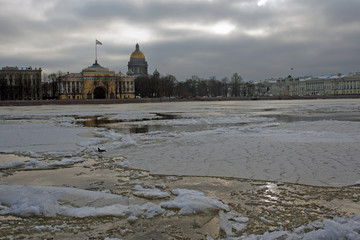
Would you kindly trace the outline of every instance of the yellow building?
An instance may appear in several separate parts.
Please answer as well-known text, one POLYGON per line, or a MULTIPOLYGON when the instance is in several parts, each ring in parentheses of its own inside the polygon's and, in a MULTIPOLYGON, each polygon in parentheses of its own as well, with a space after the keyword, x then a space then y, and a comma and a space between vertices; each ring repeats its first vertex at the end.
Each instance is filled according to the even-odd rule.
POLYGON ((114 99, 135 98, 135 77, 124 75, 120 72, 117 75, 115 72, 103 67, 95 61, 93 65, 87 68, 83 69, 81 73, 67 73, 62 79, 59 88, 59 99, 114 99))
POLYGON ((114 71, 111 71, 107 68, 101 66, 97 61, 97 45, 103 45, 100 41, 96 40, 95 45, 96 46, 95 63, 90 67, 83 69, 81 73, 68 73, 64 76, 62 78, 59 83, 59 99, 114 99, 135 98, 135 80, 137 76, 147 75, 147 63, 145 60, 145 55, 140 51, 138 43, 136 45, 136 50, 131 54, 128 66, 128 74, 125 75, 120 72, 116 74, 114 71))

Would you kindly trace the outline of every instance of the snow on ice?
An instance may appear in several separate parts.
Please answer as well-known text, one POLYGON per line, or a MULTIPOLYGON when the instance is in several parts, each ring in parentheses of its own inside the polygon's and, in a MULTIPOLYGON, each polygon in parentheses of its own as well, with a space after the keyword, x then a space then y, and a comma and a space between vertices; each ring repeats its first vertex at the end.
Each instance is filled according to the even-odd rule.
POLYGON ((38 169, 36 170, 43 169, 49 169, 62 166, 68 166, 85 161, 80 157, 73 157, 71 158, 64 158, 61 160, 57 161, 53 161, 49 163, 44 161, 37 160, 25 161, 17 161, 0 164, 0 169, 4 169, 15 168, 19 169, 20 168, 27 170, 34 169, 32 170, 38 169))
MULTIPOLYGON (((211 210, 217 210, 221 209, 229 211, 229 207, 218 200, 206 196, 202 193, 197 191, 182 189, 176 189, 172 191, 176 196, 173 201, 163 202, 158 205, 151 202, 146 202, 128 198, 118 195, 101 192, 97 192, 72 188, 43 186, 5 185, 0 185, 0 199, 1 207, 0 214, 13 214, 23 216, 29 216, 34 215, 52 217, 58 215, 77 217, 104 216, 140 216, 148 218, 163 214, 166 208, 179 209, 178 214, 194 214, 211 210)), ((169 194, 162 192, 157 189, 145 189, 139 185, 135 185, 136 195, 148 198, 160 198, 169 197, 169 194)))
POLYGON ((220 201, 206 196, 201 192, 193 190, 181 189, 175 189, 171 192, 176 196, 174 200, 166 202, 161 203, 160 206, 165 208, 174 209, 179 209, 178 214, 182 215, 185 214, 193 214, 199 212, 207 212, 210 210, 217 210, 221 209, 229 211, 229 206, 225 204, 220 201))

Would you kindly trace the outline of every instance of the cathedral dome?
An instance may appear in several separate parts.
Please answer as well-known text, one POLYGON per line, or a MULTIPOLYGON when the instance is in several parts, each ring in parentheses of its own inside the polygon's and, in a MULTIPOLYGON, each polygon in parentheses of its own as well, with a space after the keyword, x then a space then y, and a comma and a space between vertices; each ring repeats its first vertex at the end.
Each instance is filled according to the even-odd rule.
POLYGON ((145 59, 145 55, 141 52, 139 48, 139 44, 136 44, 136 48, 134 52, 132 53, 130 57, 130 61, 128 63, 128 73, 131 74, 131 73, 135 76, 148 75, 148 65, 145 59))
POLYGON ((145 56, 142 51, 139 50, 139 44, 136 44, 136 50, 131 54, 130 59, 130 60, 133 59, 144 59, 145 61, 145 56))

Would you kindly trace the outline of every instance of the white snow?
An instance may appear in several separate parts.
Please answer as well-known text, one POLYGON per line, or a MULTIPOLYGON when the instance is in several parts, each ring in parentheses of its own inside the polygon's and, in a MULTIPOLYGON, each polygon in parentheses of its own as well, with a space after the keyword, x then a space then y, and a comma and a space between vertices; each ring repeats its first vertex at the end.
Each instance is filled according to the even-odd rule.
POLYGON ((126 161, 116 162, 115 161, 115 165, 118 165, 125 168, 129 168, 131 164, 130 163, 128 160, 124 160, 126 161))
POLYGON ((247 236, 245 235, 237 238, 233 238, 234 240, 238 239, 245 240, 264 240, 262 239, 271 240, 284 239, 286 240, 295 239, 314 240, 312 239, 321 240, 337 240, 339 239, 356 240, 360 239, 360 215, 355 215, 351 218, 342 218, 336 217, 333 219, 326 219, 322 222, 318 222, 310 223, 306 226, 302 226, 292 231, 279 231, 267 232, 261 235, 251 235, 247 236))
POLYGON ((207 212, 211 210, 223 210, 230 211, 229 206, 216 199, 211 198, 206 196, 201 192, 193 190, 181 189, 175 189, 171 192, 177 196, 171 201, 161 203, 160 206, 165 208, 174 209, 179 209, 178 214, 182 215, 187 214, 192 214, 200 212, 207 212))
POLYGON ((23 216, 27 216, 36 215, 49 217, 59 215, 76 217, 80 218, 94 216, 142 216, 147 218, 151 218, 157 215, 161 215, 165 210, 159 206, 150 202, 141 203, 141 201, 131 199, 118 195, 84 190, 72 188, 43 186, 4 185, 0 185, 0 201, 3 205, 0 214, 13 214, 23 216))
MULTIPOLYGON (((211 210, 222 210, 229 211, 229 206, 220 201, 206 196, 202 193, 194 190, 178 189, 173 190, 172 193, 176 195, 174 200, 160 203, 159 205, 139 199, 130 198, 114 194, 63 187, 41 186, 7 185, 0 185, 0 215, 11 214, 23 216, 29 216, 34 215, 52 217, 58 215, 75 217, 110 216, 128 217, 128 221, 134 221, 138 217, 152 218, 165 213, 165 209, 179 209, 178 214, 193 214, 201 212, 207 212, 211 210)), ((168 193, 162 192, 158 189, 147 189, 135 184, 135 188, 139 195, 151 198, 160 198, 169 197, 168 193)))
POLYGON ((71 158, 63 158, 62 160, 50 162, 50 163, 43 161, 39 160, 23 161, 19 161, 9 162, 4 164, 0 164, 0 169, 6 169, 15 168, 19 169, 20 168, 29 170, 30 169, 38 169, 36 170, 43 169, 48 169, 61 166, 68 166, 85 161, 80 157, 73 157, 71 158))
POLYGON ((245 217, 236 217, 236 213, 232 212, 227 212, 227 213, 222 210, 220 211, 219 212, 219 223, 220 229, 221 229, 225 232, 228 237, 232 236, 242 231, 246 228, 247 224, 246 223, 249 219, 245 217))
POLYGON ((135 196, 142 197, 149 199, 160 199, 167 198, 171 195, 166 192, 164 192, 156 188, 143 188, 141 185, 137 184, 133 187, 133 190, 135 190, 133 193, 135 196))

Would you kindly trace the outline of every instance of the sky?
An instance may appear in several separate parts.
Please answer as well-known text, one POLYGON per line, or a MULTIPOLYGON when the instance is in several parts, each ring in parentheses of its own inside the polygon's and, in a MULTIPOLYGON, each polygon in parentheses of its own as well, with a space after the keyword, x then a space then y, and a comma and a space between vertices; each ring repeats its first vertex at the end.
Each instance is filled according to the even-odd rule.
POLYGON ((98 62, 112 71, 126 73, 128 61, 138 42, 149 66, 149 74, 157 68, 161 75, 173 74, 180 82, 196 75, 204 79, 214 76, 220 80, 226 77, 230 78, 236 72, 247 81, 259 81, 272 78, 291 76, 317 76, 360 71, 360 19, 358 15, 360 0, 186 0, 0 0, 0 66, 41 67, 45 73, 62 72, 80 72, 95 62, 95 39, 101 41, 103 45, 97 45, 98 62))

